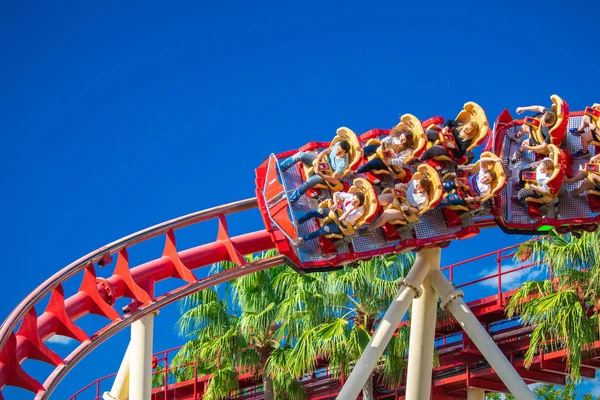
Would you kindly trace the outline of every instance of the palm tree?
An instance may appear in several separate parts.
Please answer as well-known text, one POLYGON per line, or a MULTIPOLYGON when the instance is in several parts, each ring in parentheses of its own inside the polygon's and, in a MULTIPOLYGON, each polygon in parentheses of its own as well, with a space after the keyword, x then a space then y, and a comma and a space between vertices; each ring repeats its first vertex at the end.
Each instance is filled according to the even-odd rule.
MULTIPOLYGON (((184 299, 181 304, 183 314, 177 322, 177 332, 188 340, 173 360, 173 365, 181 365, 194 360, 204 360, 199 363, 198 373, 211 376, 204 396, 206 400, 222 400, 239 389, 239 375, 248 374, 261 377, 265 400, 272 400, 276 398, 304 399, 302 386, 290 369, 290 344, 296 341, 298 333, 310 328, 320 320, 318 314, 320 298, 319 280, 314 275, 299 275, 284 264, 233 280, 224 290, 213 288, 199 292, 184 299), (295 296, 284 296, 276 290, 276 281, 280 285, 287 284, 295 296)), ((183 368, 177 372, 179 380, 191 379, 193 372, 191 368, 183 368)), ((251 262, 274 255, 274 252, 266 252, 247 258, 251 262)), ((214 271, 232 268, 235 264, 224 262, 215 266, 214 271)))
POLYGON ((598 339, 598 327, 600 307, 600 237, 599 233, 584 233, 579 239, 569 235, 563 236, 552 232, 547 238, 537 241, 530 241, 521 245, 515 257, 530 256, 551 268, 554 278, 549 280, 526 282, 512 297, 507 305, 508 317, 519 314, 524 324, 534 327, 530 341, 530 346, 525 356, 527 365, 531 364, 533 357, 541 350, 552 350, 565 348, 567 353, 567 365, 571 375, 576 381, 580 379, 580 368, 583 357, 593 342, 598 339))
MULTIPOLYGON (((368 261, 360 261, 357 266, 348 266, 341 271, 330 273, 323 277, 322 296, 322 304, 326 306, 317 314, 322 318, 322 322, 310 329, 306 329, 301 333, 292 353, 293 362, 291 369, 296 376, 315 370, 318 357, 327 357, 330 369, 344 380, 368 343, 379 320, 397 292, 397 286, 399 279, 405 276, 412 264, 412 254, 406 253, 402 255, 391 255, 375 257, 368 261)), ((383 355, 378 372, 382 383, 389 387, 400 386, 408 345, 408 327, 404 326, 392 340, 383 355)), ((363 390, 363 399, 373 399, 373 380, 371 375, 363 390)), ((287 296, 293 296, 291 290, 282 285, 277 288, 287 296)))

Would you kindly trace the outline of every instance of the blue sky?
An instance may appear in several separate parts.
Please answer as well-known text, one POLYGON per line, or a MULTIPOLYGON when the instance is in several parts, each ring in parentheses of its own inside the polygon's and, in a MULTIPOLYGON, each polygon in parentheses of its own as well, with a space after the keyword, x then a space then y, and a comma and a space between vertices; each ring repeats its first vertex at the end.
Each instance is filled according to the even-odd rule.
MULTIPOLYGON (((3 319, 24 296, 54 272, 92 250, 139 229, 190 212, 254 195, 254 169, 268 154, 296 148, 311 140, 329 140, 342 124, 360 133, 375 127, 387 128, 396 123, 399 114, 410 112, 424 119, 433 115, 454 116, 466 100, 481 103, 492 121, 505 108, 548 102, 548 96, 557 92, 576 110, 599 100, 599 83, 585 71, 599 65, 598 52, 583 43, 597 43, 597 26, 582 22, 582 14, 596 15, 600 6, 580 1, 490 2, 380 2, 372 4, 351 0, 343 2, 183 2, 168 6, 164 3, 80 2, 5 2, 0 5, 0 131, 4 140, 4 155, 0 160, 2 188, 1 204, 4 299, 0 304, 0 315, 3 319)), ((64 398, 89 381, 116 370, 128 339, 125 331, 88 358, 60 386, 55 398, 64 398)), ((444 250, 444 262, 451 262, 516 242, 519 238, 506 236, 496 229, 444 250)), ((174 308, 164 310, 157 321, 156 350, 182 343, 173 334, 174 308)), ((182 249, 213 240, 217 232, 211 224, 191 231, 179 241, 182 249)), ((262 228, 257 212, 231 220, 233 234, 262 228)), ((139 251, 140 262, 160 255, 149 247, 139 251)), ((6 389, 7 398, 24 398, 22 392, 6 389)), ((67 352, 70 345, 55 347, 67 352)), ((33 363, 34 371, 45 367, 33 363)))

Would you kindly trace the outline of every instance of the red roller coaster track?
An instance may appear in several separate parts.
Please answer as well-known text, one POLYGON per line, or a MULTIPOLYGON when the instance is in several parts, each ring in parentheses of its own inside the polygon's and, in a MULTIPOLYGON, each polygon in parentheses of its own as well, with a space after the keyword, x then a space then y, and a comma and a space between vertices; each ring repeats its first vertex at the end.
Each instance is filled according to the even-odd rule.
MULTIPOLYGON (((286 258, 280 255, 248 264, 242 256, 273 248, 271 236, 264 230, 233 237, 229 236, 225 215, 256 208, 256 199, 252 198, 198 212, 156 225, 109 244, 79 259, 53 275, 22 301, 0 327, 0 390, 8 385, 22 388, 34 393, 35 399, 47 399, 60 381, 79 361, 106 340, 138 319, 192 293, 229 280, 286 262, 286 258), (206 221, 212 219, 218 219, 217 241, 179 252, 176 247, 175 232, 181 228, 206 221), (162 256, 152 261, 130 268, 128 257, 128 249, 135 245, 162 235, 166 238, 162 256), (63 359, 43 343, 56 334, 70 337, 80 342, 79 346, 63 359), (20 364, 27 359, 34 359, 53 365, 54 369, 41 384, 23 369, 20 364), (198 280, 191 270, 226 260, 236 263, 238 267, 198 280), (104 326, 90 335, 74 323, 86 314, 96 314, 106 318, 104 326), (184 284, 178 288, 164 293, 155 293, 155 283, 170 278, 179 278, 184 284), (70 279, 81 279, 79 290, 66 299, 62 285, 70 279), (117 258, 112 275, 106 278, 96 277, 97 268, 110 264, 115 253, 117 258), (127 297, 134 301, 127 311, 121 314, 113 307, 117 298, 127 297), (43 313, 38 316, 35 307, 49 295, 49 301, 43 313)), ((496 226, 492 220, 485 219, 477 222, 479 228, 496 226)), ((0 391, 0 400, 4 398, 0 391)))

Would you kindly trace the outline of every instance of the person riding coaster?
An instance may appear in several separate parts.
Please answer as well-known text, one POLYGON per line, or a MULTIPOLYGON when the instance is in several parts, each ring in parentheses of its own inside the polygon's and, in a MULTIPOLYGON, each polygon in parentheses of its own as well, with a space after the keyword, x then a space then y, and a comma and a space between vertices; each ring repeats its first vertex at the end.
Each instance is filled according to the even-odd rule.
POLYGON ((557 95, 550 96, 553 103, 551 108, 547 108, 538 105, 516 108, 517 115, 527 111, 532 111, 536 113, 533 117, 526 117, 523 122, 522 128, 513 135, 508 135, 512 140, 522 145, 513 155, 510 161, 515 163, 527 150, 542 155, 547 155, 549 152, 548 145, 552 144, 558 147, 564 145, 566 138, 566 128, 568 124, 569 116, 569 110, 568 103, 563 100, 557 95), (524 135, 529 135, 528 140, 522 140, 524 135))
POLYGON ((454 164, 462 165, 467 164, 474 148, 482 144, 486 137, 489 131, 489 124, 484 111, 479 105, 473 102, 469 102, 464 105, 463 109, 458 115, 455 120, 449 120, 445 122, 444 126, 441 130, 434 126, 428 127, 426 134, 428 139, 432 146, 426 150, 419 158, 422 161, 429 161, 433 164, 441 167, 444 172, 449 172, 454 171, 454 164))
POLYGON ((506 177, 501 158, 490 152, 484 152, 474 165, 458 167, 460 171, 458 177, 454 174, 449 174, 444 176, 442 184, 446 193, 440 202, 439 207, 447 207, 453 210, 460 211, 466 211, 479 209, 485 203, 498 193, 505 185, 506 181, 506 177))
POLYGON ((416 172, 412 177, 408 184, 400 183, 396 184, 394 189, 386 188, 379 197, 379 202, 383 209, 381 216, 371 225, 367 229, 370 233, 388 223, 395 225, 403 225, 414 224, 419 221, 419 217, 436 206, 440 201, 442 194, 442 187, 439 175, 432 166, 424 164, 418 167, 416 172))
POLYGON ((293 204, 304 194, 312 188, 327 189, 331 189, 333 192, 342 190, 344 186, 341 180, 357 167, 362 158, 362 150, 357 136, 351 129, 344 127, 338 128, 336 137, 332 140, 328 148, 317 154, 310 152, 299 152, 279 162, 280 168, 283 174, 288 169, 298 162, 302 162, 304 168, 300 171, 304 176, 304 183, 291 194, 289 198, 290 203, 293 204))
POLYGON ((376 194, 371 184, 366 179, 358 178, 353 181, 353 186, 346 192, 335 192, 333 195, 333 200, 325 200, 319 204, 319 208, 312 210, 301 216, 297 220, 298 226, 314 218, 320 218, 320 228, 303 236, 299 236, 297 240, 297 244, 301 244, 306 241, 322 236, 329 238, 342 238, 353 235, 355 231, 366 223, 373 217, 379 206, 376 194))
POLYGON ((580 126, 577 128, 573 128, 569 130, 572 135, 581 137, 581 141, 582 149, 573 154, 574 158, 586 158, 590 156, 588 148, 591 145, 600 146, 600 103, 595 103, 590 107, 586 107, 580 126))
POLYGON ((400 119, 400 123, 391 130, 389 135, 380 141, 376 139, 370 139, 367 143, 363 150, 369 161, 360 167, 356 172, 361 173, 369 172, 379 175, 388 175, 397 180, 405 180, 411 172, 403 168, 410 162, 421 154, 425 149, 427 141, 421 122, 414 115, 408 114, 404 114, 400 119))
POLYGON ((523 188, 518 193, 515 199, 526 203, 530 214, 533 218, 539 218, 543 217, 543 212, 540 208, 549 204, 556 204, 558 201, 558 196, 562 191, 565 174, 559 162, 560 153, 560 149, 553 145, 548 145, 549 155, 542 160, 530 164, 530 167, 522 169, 520 173, 520 184, 523 188))

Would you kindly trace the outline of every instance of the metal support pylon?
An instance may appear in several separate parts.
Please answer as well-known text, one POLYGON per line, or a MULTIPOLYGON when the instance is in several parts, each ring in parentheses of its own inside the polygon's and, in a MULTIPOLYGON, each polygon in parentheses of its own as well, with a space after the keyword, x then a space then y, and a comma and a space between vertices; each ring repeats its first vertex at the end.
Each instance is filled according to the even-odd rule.
POLYGON ((535 400, 534 395, 473 314, 462 299, 464 293, 456 290, 440 270, 441 249, 437 248, 422 249, 417 255, 415 262, 406 278, 402 280, 397 294, 338 396, 336 400, 347 400, 356 399, 380 358, 413 299, 425 296, 413 309, 412 317, 415 326, 411 328, 411 341, 409 351, 409 364, 407 380, 406 400, 421 400, 430 398, 430 390, 433 355, 434 329, 430 329, 432 319, 431 312, 431 303, 436 300, 435 294, 428 295, 428 285, 442 298, 441 308, 449 310, 512 394, 519 400, 535 400), (421 338, 421 341, 412 342, 412 338, 421 338), (426 278, 425 289, 420 289, 426 278))

